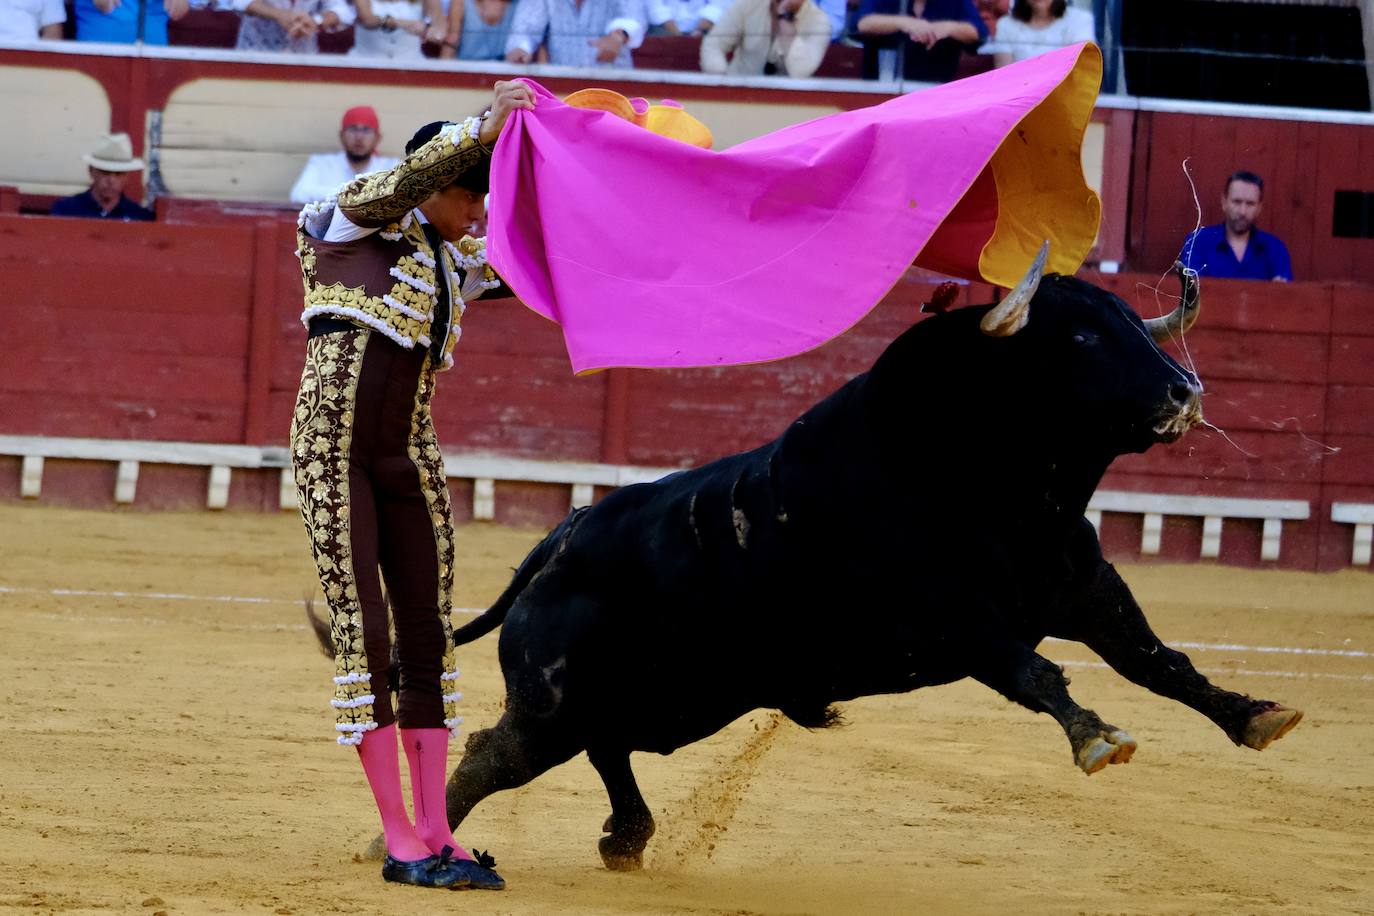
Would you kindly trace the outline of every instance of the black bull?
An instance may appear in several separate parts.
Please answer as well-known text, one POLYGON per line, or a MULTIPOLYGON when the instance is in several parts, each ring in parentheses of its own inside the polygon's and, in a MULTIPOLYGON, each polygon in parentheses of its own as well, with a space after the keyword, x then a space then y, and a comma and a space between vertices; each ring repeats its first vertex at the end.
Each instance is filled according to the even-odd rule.
POLYGON ((491 793, 520 786, 585 750, 608 790, 612 809, 599 850, 611 868, 637 868, 655 823, 630 770, 631 751, 670 752, 714 733, 754 708, 772 708, 809 729, 833 723, 835 702, 973 678, 1033 711, 1048 713, 1065 729, 1076 764, 1088 773, 1131 758, 1136 742, 1070 698, 1063 670, 1035 651, 1046 636, 1083 642, 1123 677, 1207 715, 1234 743, 1262 749, 1298 722, 1301 712, 1217 688, 1157 638, 1084 517, 1087 502, 1113 458, 1176 439, 1201 418, 1199 382, 1155 343, 1187 328, 1197 313, 1196 283, 1185 277, 1183 301, 1171 316, 1143 323, 1118 297, 1071 277, 1038 274, 1043 255, 1024 282, 998 306, 961 308, 920 322, 895 339, 873 366, 802 415, 777 439, 757 449, 610 494, 593 507, 573 512, 530 553, 495 606, 454 634, 462 645, 504 623, 498 650, 507 690, 506 709, 494 727, 473 734, 447 789, 448 814, 455 827, 491 793))

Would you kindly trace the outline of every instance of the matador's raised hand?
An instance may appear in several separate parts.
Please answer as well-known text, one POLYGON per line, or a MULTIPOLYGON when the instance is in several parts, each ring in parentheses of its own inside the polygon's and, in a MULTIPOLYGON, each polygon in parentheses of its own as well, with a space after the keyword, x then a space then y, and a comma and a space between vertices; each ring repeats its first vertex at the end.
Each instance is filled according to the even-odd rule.
POLYGON ((484 145, 490 147, 497 139, 511 113, 518 109, 533 110, 535 106, 535 96, 528 85, 518 81, 497 81, 494 85, 493 100, 490 111, 483 121, 479 138, 484 145))

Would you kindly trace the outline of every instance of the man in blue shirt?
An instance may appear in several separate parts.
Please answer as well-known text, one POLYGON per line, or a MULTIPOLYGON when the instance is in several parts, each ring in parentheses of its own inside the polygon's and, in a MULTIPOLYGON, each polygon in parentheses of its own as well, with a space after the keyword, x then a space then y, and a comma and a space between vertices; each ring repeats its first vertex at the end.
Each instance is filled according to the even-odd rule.
POLYGON ((1185 266, 1195 268, 1201 276, 1246 279, 1288 281, 1293 279, 1288 249, 1280 239, 1255 227, 1254 223, 1262 209, 1263 181, 1256 173, 1238 170, 1228 178, 1222 198, 1223 223, 1198 229, 1185 241, 1179 258, 1185 266))
POLYGON ((58 199, 51 206, 49 215, 109 219, 125 221, 150 221, 155 218, 154 213, 125 196, 123 191, 130 174, 142 170, 143 162, 132 155, 131 139, 125 132, 104 136, 94 152, 83 157, 88 166, 92 184, 86 191, 72 196, 58 199))

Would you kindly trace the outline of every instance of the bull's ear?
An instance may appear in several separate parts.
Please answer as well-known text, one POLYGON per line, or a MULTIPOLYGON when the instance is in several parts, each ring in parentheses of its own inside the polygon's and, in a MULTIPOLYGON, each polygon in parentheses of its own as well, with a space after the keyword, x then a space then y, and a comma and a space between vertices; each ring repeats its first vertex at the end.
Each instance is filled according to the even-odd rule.
POLYGON ((984 316, 980 324, 981 331, 989 336, 1004 337, 1014 334, 1025 326, 1029 317, 1029 305, 1043 276, 1050 243, 1046 240, 1024 276, 1014 289, 995 307, 984 316))

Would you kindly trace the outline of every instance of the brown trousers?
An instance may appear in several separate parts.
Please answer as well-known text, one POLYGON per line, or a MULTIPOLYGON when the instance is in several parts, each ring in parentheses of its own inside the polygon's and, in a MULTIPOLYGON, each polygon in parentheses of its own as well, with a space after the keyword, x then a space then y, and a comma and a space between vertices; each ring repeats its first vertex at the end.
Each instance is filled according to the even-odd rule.
POLYGON ((401 728, 457 728, 456 658, 451 639, 453 532, 446 480, 430 413, 435 376, 424 349, 405 350, 379 332, 358 328, 311 337, 292 425, 291 446, 299 502, 330 611, 336 658, 334 707, 340 744, 359 744, 365 732, 397 721, 401 728), (391 606, 400 684, 390 684, 391 637, 382 581, 391 606), (399 693, 394 713, 390 696, 393 688, 399 693))

